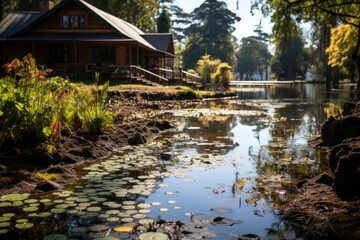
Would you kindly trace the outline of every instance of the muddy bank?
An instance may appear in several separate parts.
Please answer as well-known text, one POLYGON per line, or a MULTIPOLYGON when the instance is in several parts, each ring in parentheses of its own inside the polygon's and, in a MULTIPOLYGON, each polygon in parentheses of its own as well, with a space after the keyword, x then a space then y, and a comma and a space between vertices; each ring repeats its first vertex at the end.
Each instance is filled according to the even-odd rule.
POLYGON ((115 151, 124 147, 131 145, 137 145, 145 143, 156 137, 161 132, 173 128, 173 124, 167 121, 157 120, 150 117, 137 117, 149 109, 160 109, 189 104, 193 101, 183 101, 179 103, 168 104, 164 102, 153 102, 135 98, 137 94, 126 93, 110 99, 112 103, 109 107, 114 109, 117 102, 121 101, 121 110, 116 119, 116 123, 110 128, 100 135, 77 133, 63 133, 59 142, 55 143, 56 151, 50 155, 47 150, 47 144, 34 144, 30 143, 17 146, 9 145, 4 144, 0 146, 0 196, 9 193, 37 193, 50 191, 63 188, 68 182, 77 180, 77 175, 74 169, 88 161, 105 158, 115 151), (57 176, 55 179, 41 179, 38 173, 53 174, 57 176))
POLYGON ((353 108, 343 113, 343 117, 337 119, 330 117, 324 124, 319 138, 314 140, 313 144, 319 147, 328 147, 327 160, 329 167, 325 173, 307 181, 299 183, 298 186, 300 193, 291 201, 285 205, 281 212, 283 218, 293 223, 299 224, 319 234, 321 239, 360 239, 360 131, 360 103, 353 105, 353 108))
POLYGON ((161 110, 187 107, 193 105, 199 105, 208 97, 214 98, 233 97, 235 93, 231 91, 217 92, 206 92, 199 95, 194 90, 182 90, 171 92, 163 92, 152 89, 151 91, 125 90, 120 91, 114 90, 109 92, 109 108, 115 110, 120 107, 119 113, 113 126, 100 135, 76 133, 63 133, 59 142, 55 143, 56 152, 50 155, 47 150, 47 144, 36 144, 30 143, 25 146, 0 145, 0 196, 9 193, 38 193, 51 191, 55 189, 63 188, 68 182, 77 180, 77 175, 74 169, 87 161, 105 158, 118 149, 131 145, 137 145, 145 143, 157 136, 162 131, 173 128, 174 124, 167 121, 157 120, 152 115, 154 111, 161 110), (36 173, 55 174, 58 178, 44 180, 36 173))

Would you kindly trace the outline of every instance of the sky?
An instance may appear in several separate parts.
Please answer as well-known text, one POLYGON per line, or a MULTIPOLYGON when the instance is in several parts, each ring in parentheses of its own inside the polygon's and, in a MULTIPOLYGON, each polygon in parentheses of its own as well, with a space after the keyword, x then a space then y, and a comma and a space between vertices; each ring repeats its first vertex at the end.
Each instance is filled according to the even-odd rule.
MULTIPOLYGON (((235 13, 240 17, 241 17, 241 21, 236 23, 234 26, 237 29, 232 33, 239 41, 244 37, 246 37, 254 35, 255 26, 261 22, 262 30, 265 32, 270 34, 271 32, 272 25, 269 18, 263 18, 260 11, 256 11, 254 16, 251 15, 250 10, 251 4, 251 0, 239 0, 239 10, 237 10, 236 5, 237 0, 221 0, 226 3, 229 10, 235 13)), ((174 4, 179 6, 181 8, 186 12, 190 13, 196 8, 200 6, 205 0, 174 0, 174 4)))

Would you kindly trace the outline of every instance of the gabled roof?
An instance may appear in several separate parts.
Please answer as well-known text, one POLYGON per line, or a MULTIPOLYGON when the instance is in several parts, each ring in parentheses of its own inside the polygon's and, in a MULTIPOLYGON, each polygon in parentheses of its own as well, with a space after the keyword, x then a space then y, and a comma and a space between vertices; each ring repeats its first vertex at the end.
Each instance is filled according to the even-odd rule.
MULTIPOLYGON (((63 0, 51 10, 43 14, 38 12, 24 13, 9 13, 0 24, 0 40, 15 38, 18 39, 22 37, 29 39, 35 39, 34 36, 24 36, 31 29, 35 28, 38 24, 46 19, 50 15, 69 2, 73 1, 83 7, 114 31, 114 38, 111 39, 116 41, 116 34, 118 34, 118 41, 125 41, 124 36, 130 40, 135 41, 147 48, 167 54, 173 55, 173 52, 168 52, 169 46, 169 39, 173 40, 167 36, 167 37, 157 34, 146 34, 134 25, 101 10, 83 0, 63 0), (159 40, 155 39, 157 35, 159 40), (164 43, 164 46, 159 43, 164 43)), ((68 39, 72 39, 70 36, 68 39)))
POLYGON ((149 34, 142 34, 141 36, 148 42, 157 49, 161 51, 171 53, 169 54, 174 54, 173 38, 171 33, 151 33, 149 34))
POLYGON ((41 14, 38 12, 13 12, 15 13, 10 13, 6 15, 4 19, 1 21, 0 28, 0 39, 5 39, 10 37, 25 28, 30 24, 40 17, 41 14))

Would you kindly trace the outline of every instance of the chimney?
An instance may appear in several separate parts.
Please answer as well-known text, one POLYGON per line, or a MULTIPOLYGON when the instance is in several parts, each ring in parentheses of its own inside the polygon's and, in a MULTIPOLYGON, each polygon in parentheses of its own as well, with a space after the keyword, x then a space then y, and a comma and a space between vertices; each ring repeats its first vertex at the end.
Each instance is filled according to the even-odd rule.
POLYGON ((40 0, 39 3, 39 7, 40 13, 44 13, 50 10, 54 7, 54 3, 50 0, 40 0))

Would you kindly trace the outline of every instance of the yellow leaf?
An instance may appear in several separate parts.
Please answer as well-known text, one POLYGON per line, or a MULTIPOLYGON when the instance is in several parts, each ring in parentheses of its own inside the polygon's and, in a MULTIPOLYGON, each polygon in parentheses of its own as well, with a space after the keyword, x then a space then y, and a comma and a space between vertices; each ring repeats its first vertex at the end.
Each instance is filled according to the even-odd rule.
POLYGON ((245 201, 247 203, 251 203, 252 201, 252 199, 250 198, 246 198, 245 201))
POLYGON ((244 186, 244 183, 242 179, 239 179, 238 178, 237 183, 239 186, 241 190, 244 186))
POLYGON ((132 232, 134 229, 134 227, 130 226, 121 226, 114 228, 114 231, 117 232, 132 232))

